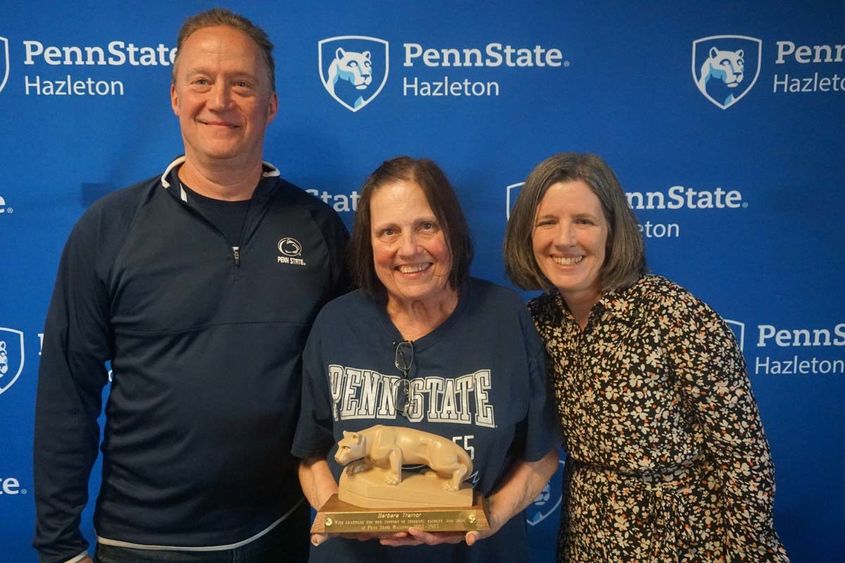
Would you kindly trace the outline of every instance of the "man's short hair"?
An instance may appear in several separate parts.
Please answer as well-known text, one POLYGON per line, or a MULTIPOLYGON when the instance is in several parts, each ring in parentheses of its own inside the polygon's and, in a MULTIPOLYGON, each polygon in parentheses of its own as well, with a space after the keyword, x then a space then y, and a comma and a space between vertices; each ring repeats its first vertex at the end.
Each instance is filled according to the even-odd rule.
POLYGON ((629 205, 620 183, 607 163, 596 154, 560 153, 547 158, 533 169, 522 188, 507 225, 504 246, 504 257, 507 276, 518 286, 524 289, 553 289, 553 285, 542 272, 536 260, 533 250, 533 229, 538 208, 549 187, 559 182, 582 180, 599 199, 604 217, 608 224, 608 236, 606 246, 605 261, 600 270, 599 281, 603 292, 628 287, 637 281, 647 271, 643 243, 637 220, 629 205))
POLYGON ((358 204, 352 235, 348 248, 350 270, 357 285, 373 297, 384 297, 385 288, 375 272, 371 233, 372 223, 370 206, 373 193, 385 185, 402 180, 413 182, 420 186, 444 234, 451 256, 451 267, 448 279, 450 287, 457 290, 468 276, 469 268, 473 255, 473 249, 469 228, 456 195, 448 179, 436 163, 427 159, 416 159, 406 156, 400 156, 384 162, 365 181, 358 204))
POLYGON ((272 52, 273 45, 265 31, 254 24, 247 18, 224 8, 214 8, 189 17, 183 24, 179 32, 177 42, 177 49, 172 71, 172 79, 175 83, 175 74, 182 46, 189 36, 200 29, 217 26, 228 26, 243 32, 253 40, 259 48, 266 65, 272 91, 275 92, 275 65, 272 52))

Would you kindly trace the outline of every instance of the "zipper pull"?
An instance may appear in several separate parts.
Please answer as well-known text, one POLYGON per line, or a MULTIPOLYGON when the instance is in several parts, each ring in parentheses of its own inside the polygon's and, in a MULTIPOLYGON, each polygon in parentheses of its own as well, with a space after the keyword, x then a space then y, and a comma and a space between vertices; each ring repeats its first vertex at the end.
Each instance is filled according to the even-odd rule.
POLYGON ((239 266, 240 264, 240 256, 239 247, 237 246, 233 246, 232 248, 235 266, 239 266))

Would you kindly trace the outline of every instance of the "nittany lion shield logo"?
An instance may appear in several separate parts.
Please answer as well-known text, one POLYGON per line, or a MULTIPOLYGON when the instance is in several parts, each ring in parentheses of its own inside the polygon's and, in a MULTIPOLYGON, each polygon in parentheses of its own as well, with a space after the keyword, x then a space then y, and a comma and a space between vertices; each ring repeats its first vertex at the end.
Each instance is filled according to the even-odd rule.
POLYGON ((748 93, 757 81, 761 66, 762 41, 753 37, 733 35, 718 35, 698 39, 692 42, 692 71, 693 79, 698 89, 711 103, 724 110, 733 105, 748 93))
POLYGON ((8 328, 0 327, 0 395, 12 386, 22 373, 24 364, 24 343, 23 332, 8 328))
POLYGON ((374 37, 349 35, 328 38, 318 41, 318 68, 321 80, 328 93, 340 104, 353 112, 357 112, 377 97, 386 83, 389 71, 389 42, 374 37))
POLYGON ((8 40, 4 37, 0 37, 0 92, 2 92, 7 82, 9 74, 9 57, 8 40))
MULTIPOLYGON (((533 503, 525 509, 526 520, 529 525, 536 526, 553 514, 558 511, 562 501, 562 480, 561 474, 565 462, 559 459, 559 466, 558 471, 545 486, 533 503)), ((555 527, 557 524, 557 520, 553 519, 555 527)))

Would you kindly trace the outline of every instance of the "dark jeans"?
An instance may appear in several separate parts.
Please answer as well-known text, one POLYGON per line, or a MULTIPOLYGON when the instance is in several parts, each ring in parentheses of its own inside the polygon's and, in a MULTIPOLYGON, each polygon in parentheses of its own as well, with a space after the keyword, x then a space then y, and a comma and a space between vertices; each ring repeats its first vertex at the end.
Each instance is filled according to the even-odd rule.
POLYGON ((275 528, 260 538, 241 547, 229 550, 215 551, 181 551, 136 549, 97 544, 95 559, 97 563, 258 563, 304 563, 308 560, 310 511, 306 502, 299 507, 275 528))

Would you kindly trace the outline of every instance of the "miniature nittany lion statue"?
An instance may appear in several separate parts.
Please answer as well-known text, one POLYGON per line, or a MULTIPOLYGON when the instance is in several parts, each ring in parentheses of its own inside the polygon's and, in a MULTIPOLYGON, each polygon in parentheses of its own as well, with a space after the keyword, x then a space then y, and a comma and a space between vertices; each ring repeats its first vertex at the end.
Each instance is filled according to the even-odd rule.
POLYGON ((454 491, 459 490, 462 480, 472 472, 472 462, 467 452, 449 439, 433 434, 410 428, 377 425, 358 432, 343 432, 344 436, 338 443, 338 448, 334 460, 343 465, 358 461, 359 466, 349 469, 354 473, 373 465, 388 470, 386 482, 392 485, 399 484, 402 479, 402 464, 425 464, 433 471, 445 478, 444 489, 454 491))

